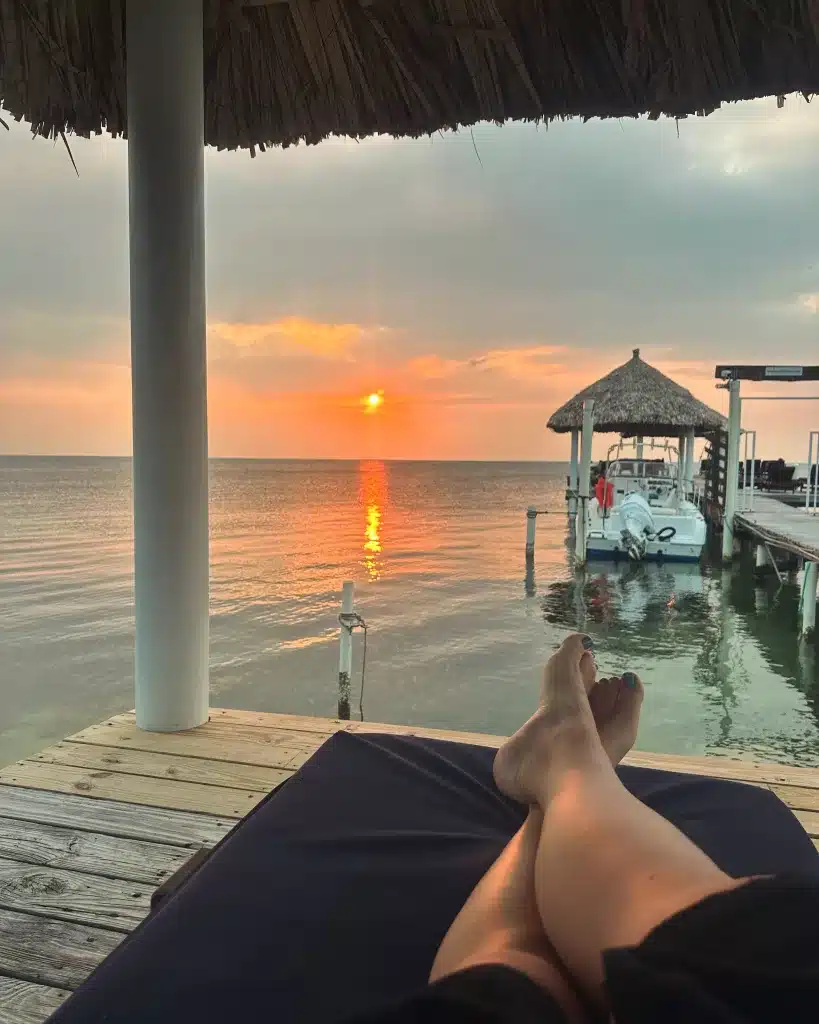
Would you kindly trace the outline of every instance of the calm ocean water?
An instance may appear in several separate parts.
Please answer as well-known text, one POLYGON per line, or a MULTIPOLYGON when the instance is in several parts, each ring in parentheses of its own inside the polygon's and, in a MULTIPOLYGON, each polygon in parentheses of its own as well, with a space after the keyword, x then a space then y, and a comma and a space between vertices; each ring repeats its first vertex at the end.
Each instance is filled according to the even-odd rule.
MULTIPOLYGON (((337 618, 342 580, 356 579, 359 610, 370 625, 364 706, 367 719, 507 733, 529 714, 536 700, 538 667, 569 629, 582 629, 594 636, 603 673, 634 669, 648 688, 639 746, 652 751, 757 755, 794 763, 819 764, 819 679, 813 647, 796 645, 798 582, 755 584, 748 564, 727 572, 701 567, 594 566, 580 579, 569 571, 563 491, 566 467, 559 464, 399 463, 215 460, 211 469, 212 547, 212 699, 213 705, 332 716, 336 708, 337 618), (533 503, 556 514, 540 517, 534 579, 524 576, 525 506, 533 503)), ((0 764, 22 756, 132 705, 133 614, 129 460, 0 457, 0 764)), ((356 635, 356 672, 360 672, 361 636, 356 635)))

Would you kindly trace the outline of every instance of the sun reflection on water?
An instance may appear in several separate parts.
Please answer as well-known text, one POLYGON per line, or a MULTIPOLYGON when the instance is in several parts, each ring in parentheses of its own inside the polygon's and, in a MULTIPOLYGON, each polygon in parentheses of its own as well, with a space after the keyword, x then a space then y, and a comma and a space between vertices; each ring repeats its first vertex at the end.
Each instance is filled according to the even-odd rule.
POLYGON ((381 577, 383 569, 383 561, 382 520, 388 498, 388 485, 386 465, 381 461, 367 461, 359 464, 359 493, 361 506, 365 517, 364 528, 363 563, 369 579, 375 581, 381 577))

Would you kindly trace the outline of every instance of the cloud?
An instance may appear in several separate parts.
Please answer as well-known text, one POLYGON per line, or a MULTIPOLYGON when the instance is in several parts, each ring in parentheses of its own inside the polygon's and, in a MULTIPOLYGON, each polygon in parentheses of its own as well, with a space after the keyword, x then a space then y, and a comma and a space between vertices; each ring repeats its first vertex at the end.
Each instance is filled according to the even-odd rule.
MULTIPOLYGON (((819 300, 819 209, 811 200, 819 167, 819 112, 791 98, 781 112, 773 100, 727 107, 706 119, 651 123, 644 120, 552 124, 547 131, 528 125, 490 126, 418 140, 331 140, 317 147, 273 150, 253 160, 240 153, 207 153, 208 311, 215 452, 288 454, 299 409, 301 454, 358 453, 359 396, 384 387, 386 416, 366 418, 386 429, 397 409, 424 411, 402 440, 379 454, 420 452, 459 457, 534 457, 564 450, 542 437, 542 423, 553 407, 641 347, 647 358, 713 402, 713 364, 731 361, 764 362, 775 338, 778 360, 812 362, 819 300), (325 395, 313 429, 309 395, 325 395)), ((41 395, 76 394, 96 361, 128 370, 126 144, 101 138, 71 141, 81 176, 76 178, 61 146, 30 138, 26 126, 15 125, 0 136, 0 380, 18 381, 14 409, 1 420, 0 450, 44 437, 41 395)), ((84 414, 60 430, 57 417, 72 418, 68 407, 55 400, 51 443, 92 451, 114 443, 103 415, 84 414)), ((127 395, 100 373, 99 388, 110 387, 127 414, 127 395)))
POLYGON ((223 356, 226 352, 247 353, 290 353, 307 354, 325 359, 351 359, 356 349, 363 341, 385 333, 387 328, 379 326, 373 327, 355 323, 321 323, 306 317, 293 315, 268 323, 220 322, 209 325, 209 332, 217 344, 222 343, 219 351, 223 356))

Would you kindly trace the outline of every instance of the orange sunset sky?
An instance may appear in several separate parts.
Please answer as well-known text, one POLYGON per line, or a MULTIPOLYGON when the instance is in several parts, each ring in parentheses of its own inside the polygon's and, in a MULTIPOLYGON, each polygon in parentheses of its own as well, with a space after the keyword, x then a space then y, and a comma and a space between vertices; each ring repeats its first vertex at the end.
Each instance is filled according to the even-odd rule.
MULTIPOLYGON (((259 155, 207 153, 210 409, 211 453, 217 456, 479 459, 566 459, 568 442, 543 429, 550 412, 580 388, 628 358, 632 348, 723 412, 727 402, 712 378, 716 362, 819 363, 819 109, 790 98, 783 111, 772 101, 735 105, 703 120, 596 122, 475 128, 470 132, 418 140, 338 140, 259 155), (363 399, 380 391, 385 400, 373 411, 363 399)), ((0 132, 0 454, 126 454, 130 449, 127 293, 126 144, 105 138, 71 140, 78 178, 62 146, 31 138, 24 124, 0 132)), ((819 403, 748 404, 744 424, 759 429, 759 454, 805 461, 809 428, 819 428, 819 403)), ((819 386, 778 386, 784 394, 819 393, 819 386)))

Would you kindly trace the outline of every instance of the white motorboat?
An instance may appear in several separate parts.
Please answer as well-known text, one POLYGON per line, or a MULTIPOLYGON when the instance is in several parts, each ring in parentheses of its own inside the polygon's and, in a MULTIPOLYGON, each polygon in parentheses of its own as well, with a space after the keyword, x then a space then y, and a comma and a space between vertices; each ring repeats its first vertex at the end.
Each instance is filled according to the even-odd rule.
POLYGON ((594 496, 587 502, 587 558, 681 561, 694 562, 699 560, 706 541, 706 521, 695 503, 690 500, 680 476, 678 461, 671 461, 676 450, 667 445, 660 450, 661 458, 631 457, 624 453, 625 444, 621 442, 612 449, 605 473, 596 484, 594 496))

